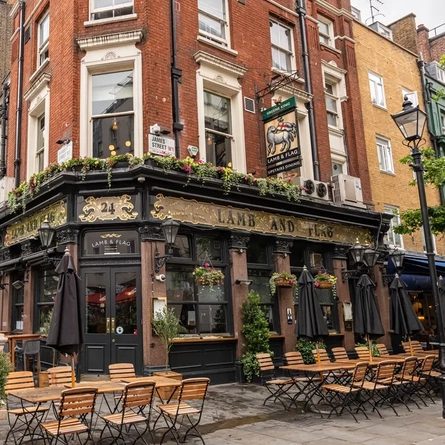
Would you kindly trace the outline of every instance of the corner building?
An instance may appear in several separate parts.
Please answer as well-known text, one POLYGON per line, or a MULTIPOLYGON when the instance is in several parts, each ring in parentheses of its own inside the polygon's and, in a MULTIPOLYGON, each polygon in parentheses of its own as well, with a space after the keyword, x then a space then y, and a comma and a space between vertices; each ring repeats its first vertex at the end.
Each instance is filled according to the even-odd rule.
MULTIPOLYGON (((9 140, 4 181, 15 188, 0 211, 0 228, 3 232, 0 265, 6 283, 20 283, 24 286, 5 286, 1 300, 2 329, 36 333, 50 313, 56 290, 54 268, 67 246, 73 256, 84 286, 82 302, 86 344, 79 360, 81 373, 106 373, 111 362, 133 362, 139 374, 163 368, 164 350, 150 328, 153 311, 167 304, 179 317, 182 331, 170 354, 170 366, 185 376, 208 375, 215 383, 235 380, 240 375, 238 361, 242 354, 241 306, 250 288, 258 292, 270 327, 270 343, 279 364, 285 351, 294 350, 297 295, 288 287, 271 296, 268 283, 273 271, 299 273, 305 265, 316 274, 320 268, 338 276, 337 297, 329 290, 319 296, 330 333, 328 345, 354 347, 354 333, 345 326, 342 302, 349 302, 354 285, 341 275, 348 268, 346 251, 357 239, 380 246, 390 217, 373 212, 369 176, 361 143, 363 136, 349 1, 338 0, 301 3, 295 11, 294 0, 251 2, 229 0, 199 1, 195 0, 103 2, 81 0, 51 1, 16 2, 12 10, 13 26, 9 140), (190 174, 188 165, 169 162, 167 157, 136 162, 150 151, 158 154, 160 149, 184 159, 191 154, 218 167, 216 175, 203 181, 190 174), (300 200, 286 199, 286 187, 264 194, 250 181, 267 176, 268 165, 288 184, 303 188, 300 200), (208 262, 225 274, 224 284, 213 292, 195 282, 193 269, 208 262), (279 125, 292 129, 292 148, 271 167, 281 143, 271 136, 279 125), (160 224, 169 217, 181 223, 174 245, 166 247, 160 224), (41 246, 37 231, 47 216, 56 233, 51 246, 41 246), (231 167, 242 175, 232 187, 224 178, 231 175, 231 167), (100 169, 100 159, 116 158, 100 169), (171 249, 165 265, 159 260, 171 249), (18 75, 22 67, 23 85, 18 75)), ((382 272, 377 266, 372 273, 378 278, 382 272)))

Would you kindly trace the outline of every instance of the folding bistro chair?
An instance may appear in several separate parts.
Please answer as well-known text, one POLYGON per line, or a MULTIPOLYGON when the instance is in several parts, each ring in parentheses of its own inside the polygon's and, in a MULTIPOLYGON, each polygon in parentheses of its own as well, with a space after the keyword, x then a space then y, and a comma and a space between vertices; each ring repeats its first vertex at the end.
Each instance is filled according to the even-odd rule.
POLYGON ((55 386, 61 386, 66 387, 67 384, 71 385, 72 381, 72 371, 71 367, 67 366, 58 366, 60 367, 55 367, 47 369, 48 375, 48 382, 50 387, 55 386))
POLYGON ((414 402, 420 410, 420 407, 416 400, 413 399, 412 396, 417 386, 414 381, 414 374, 415 374, 418 362, 418 357, 407 357, 404 361, 400 372, 396 373, 394 377, 393 386, 395 390, 395 398, 400 402, 404 404, 408 411, 412 411, 406 403, 410 401, 414 402))
POLYGON ((49 407, 33 406, 25 406, 23 401, 13 404, 8 392, 15 390, 25 390, 34 388, 34 380, 32 371, 21 371, 17 372, 11 372, 8 374, 7 381, 5 386, 6 402, 8 421, 10 428, 6 436, 4 444, 7 444, 11 436, 16 445, 21 444, 28 435, 32 437, 35 431, 39 426, 44 416, 48 411, 49 407))
POLYGON ((359 359, 369 361, 370 357, 370 353, 368 348, 365 346, 358 346, 360 347, 356 347, 355 350, 359 359))
POLYGON ((345 348, 343 347, 333 347, 331 351, 336 362, 337 361, 345 361, 350 360, 345 348))
POLYGON ((109 364, 109 372, 110 380, 114 382, 121 382, 125 378, 132 378, 136 377, 134 366, 132 363, 118 363, 114 364, 109 364))
POLYGON ((356 413, 360 410, 368 420, 368 417, 359 400, 359 397, 366 377, 368 366, 368 362, 363 362, 361 363, 357 363, 352 375, 351 381, 347 384, 323 384, 322 388, 326 393, 325 399, 331 407, 331 410, 328 417, 329 419, 335 410, 337 415, 341 415, 345 409, 351 414, 356 422, 358 421, 351 406, 355 406, 356 413), (339 403, 336 406, 335 402, 339 403))
POLYGON ((100 417, 105 421, 105 425, 99 437, 101 441, 106 428, 113 439, 112 443, 116 443, 120 440, 125 441, 125 437, 129 434, 132 426, 137 434, 136 438, 131 438, 133 445, 140 439, 144 444, 149 445, 143 437, 149 430, 153 444, 155 443, 152 431, 150 429, 150 422, 152 402, 155 391, 155 382, 151 381, 141 381, 127 384, 123 393, 121 404, 121 411, 100 417), (137 428, 139 424, 141 428, 137 428))
POLYGON ((388 350, 385 344, 377 344, 376 346, 378 351, 379 351, 380 356, 388 356, 390 355, 388 350))
MULTIPOLYGON (((318 354, 320 358, 320 362, 323 363, 331 363, 331 360, 326 350, 327 349, 319 349, 318 352, 318 354)), ((313 350, 312 352, 315 359, 315 363, 317 364, 317 350, 313 350)))
MULTIPOLYGON (((422 365, 420 369, 417 373, 413 378, 413 381, 417 384, 416 389, 418 393, 429 398, 435 405, 435 401, 432 396, 432 393, 435 393, 439 389, 439 384, 440 372, 434 370, 434 365, 436 361, 437 357, 434 355, 428 355, 424 357, 422 365)), ((420 400, 427 406, 424 398, 419 396, 420 400)))
POLYGON ((201 420, 205 399, 210 381, 208 378, 196 378, 183 380, 179 392, 178 399, 166 404, 156 405, 160 410, 167 425, 167 430, 161 438, 160 445, 162 444, 167 434, 170 432, 178 445, 186 440, 188 436, 192 436, 199 437, 203 443, 205 445, 204 439, 197 428, 201 420), (180 430, 181 426, 188 428, 182 436, 180 430))
POLYGON ((266 387, 270 394, 263 402, 263 407, 269 399, 274 399, 274 402, 279 401, 287 411, 291 406, 287 406, 282 399, 283 397, 293 403, 293 398, 288 393, 294 383, 291 378, 276 378, 275 371, 275 367, 273 363, 271 355, 267 353, 262 353, 260 354, 256 354, 256 358, 259 364, 261 383, 266 387))

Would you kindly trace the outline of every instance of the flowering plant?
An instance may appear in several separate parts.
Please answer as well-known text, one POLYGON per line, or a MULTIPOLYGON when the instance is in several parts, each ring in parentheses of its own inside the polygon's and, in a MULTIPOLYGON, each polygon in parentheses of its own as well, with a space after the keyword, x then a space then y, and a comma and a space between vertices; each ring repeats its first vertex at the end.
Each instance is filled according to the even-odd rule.
POLYGON ((209 263, 205 263, 204 265, 196 268, 193 272, 193 274, 198 282, 198 284, 209 286, 212 291, 214 285, 218 286, 223 283, 224 275, 221 270, 216 269, 212 267, 209 263))
POLYGON ((294 274, 290 274, 286 272, 276 272, 274 273, 273 273, 269 281, 269 285, 271 294, 274 295, 276 292, 276 279, 280 278, 285 280, 289 286, 290 287, 295 287, 297 283, 297 279, 295 275, 294 274))
POLYGON ((335 276, 325 272, 319 271, 317 275, 315 275, 314 280, 315 284, 314 282, 315 287, 320 287, 320 283, 330 283, 333 287, 336 283, 337 279, 335 276))

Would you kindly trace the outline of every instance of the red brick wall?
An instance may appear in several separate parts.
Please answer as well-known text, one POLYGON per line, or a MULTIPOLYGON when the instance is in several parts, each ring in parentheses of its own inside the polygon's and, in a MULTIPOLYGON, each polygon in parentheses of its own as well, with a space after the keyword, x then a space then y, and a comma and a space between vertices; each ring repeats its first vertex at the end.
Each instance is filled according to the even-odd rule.
POLYGON ((418 49, 418 45, 416 29, 416 17, 414 14, 410 14, 389 25, 393 35, 393 41, 399 44, 414 53, 417 53, 418 49))

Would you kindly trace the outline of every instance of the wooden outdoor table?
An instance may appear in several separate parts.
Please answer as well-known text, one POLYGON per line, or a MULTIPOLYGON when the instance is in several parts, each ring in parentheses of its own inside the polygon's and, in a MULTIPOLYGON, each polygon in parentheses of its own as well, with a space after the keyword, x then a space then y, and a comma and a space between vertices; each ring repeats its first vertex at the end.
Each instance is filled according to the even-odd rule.
POLYGON ((12 368, 14 371, 15 369, 15 355, 14 350, 15 352, 16 341, 20 341, 33 340, 40 339, 40 334, 7 334, 6 336, 8 340, 9 344, 10 357, 12 368))
POLYGON ((13 390, 9 392, 9 396, 13 396, 30 403, 34 404, 38 404, 55 401, 59 400, 61 396, 62 391, 67 388, 61 387, 47 387, 43 388, 33 388, 18 390, 13 390))
POLYGON ((321 373, 330 371, 341 370, 351 370, 355 368, 355 364, 353 363, 351 364, 347 362, 343 362, 337 361, 339 362, 323 363, 319 365, 317 364, 312 364, 306 365, 308 364, 298 365, 289 365, 281 366, 280 369, 295 371, 311 372, 316 373, 321 373))
POLYGON ((393 361, 397 363, 402 363, 404 362, 406 357, 400 357, 393 355, 394 356, 382 357, 373 357, 372 361, 363 359, 338 360, 335 361, 335 363, 349 363, 355 365, 358 363, 367 362, 371 367, 375 367, 380 363, 384 361, 393 361))
POLYGON ((147 376, 143 376, 145 377, 140 377, 124 378, 120 380, 125 383, 130 383, 138 381, 154 381, 156 385, 156 388, 169 387, 177 387, 181 386, 181 381, 160 376, 153 376, 149 377, 147 376))

